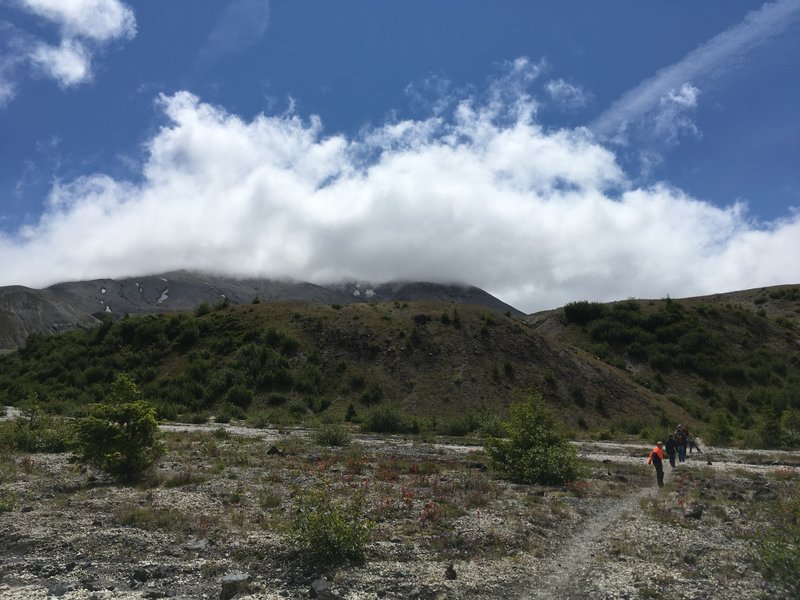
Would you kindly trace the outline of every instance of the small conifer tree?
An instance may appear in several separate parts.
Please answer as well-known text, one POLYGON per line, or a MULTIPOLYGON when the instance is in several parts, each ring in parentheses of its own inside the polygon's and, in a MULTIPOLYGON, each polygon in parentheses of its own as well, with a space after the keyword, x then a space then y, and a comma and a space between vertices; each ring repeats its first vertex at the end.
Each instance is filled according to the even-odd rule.
POLYGON ((501 478, 517 483, 559 484, 575 478, 578 474, 577 453, 570 443, 561 433, 553 414, 544 403, 541 394, 537 393, 530 396, 526 401, 514 403, 509 407, 510 419, 502 424, 506 434, 506 439, 491 438, 487 441, 486 448, 494 470, 501 478))
POLYGON ((162 453, 162 446, 158 439, 158 427, 155 408, 143 399, 137 385, 126 375, 119 375, 112 384, 105 402, 90 406, 90 414, 77 422, 73 448, 79 461, 92 465, 122 481, 137 482, 151 468, 162 453))

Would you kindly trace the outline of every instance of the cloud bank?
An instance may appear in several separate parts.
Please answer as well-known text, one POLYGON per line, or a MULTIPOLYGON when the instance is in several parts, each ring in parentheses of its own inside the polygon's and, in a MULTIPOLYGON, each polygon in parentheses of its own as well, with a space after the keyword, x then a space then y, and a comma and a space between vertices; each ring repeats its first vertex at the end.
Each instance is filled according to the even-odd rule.
MULTIPOLYGON (((184 91, 157 100, 168 121, 149 141, 141 180, 134 183, 96 174, 53 187, 45 214, 36 225, 0 238, 0 285, 20 284, 38 287, 65 280, 142 275, 176 269, 197 269, 240 276, 288 277, 317 282, 348 280, 379 282, 397 279, 472 283, 529 313, 579 299, 606 300, 630 297, 676 297, 800 281, 800 237, 800 214, 760 227, 749 221, 742 204, 719 208, 666 185, 638 188, 631 186, 613 154, 584 129, 547 131, 536 123, 533 98, 513 94, 516 77, 504 92, 495 86, 487 99, 462 98, 452 111, 425 119, 390 122, 352 137, 325 134, 320 118, 290 114, 243 119, 184 91)), ((537 67, 523 60, 512 67, 533 73, 537 67)))
POLYGON ((92 77, 92 63, 94 55, 112 40, 133 38, 136 33, 136 21, 132 10, 119 0, 13 0, 12 5, 23 11, 33 14, 58 31, 59 43, 51 44, 28 32, 19 29, 7 22, 0 22, 0 32, 5 40, 0 43, 0 108, 15 98, 20 78, 27 72, 52 78, 62 87, 69 87, 90 81, 92 77))

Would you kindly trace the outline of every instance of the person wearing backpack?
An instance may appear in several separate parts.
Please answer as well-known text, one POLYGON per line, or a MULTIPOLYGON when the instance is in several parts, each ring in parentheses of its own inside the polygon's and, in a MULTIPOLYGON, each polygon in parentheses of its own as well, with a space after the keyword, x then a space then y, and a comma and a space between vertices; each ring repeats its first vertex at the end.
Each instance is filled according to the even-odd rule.
POLYGON ((663 443, 659 441, 650 453, 648 460, 648 464, 652 464, 654 466, 656 473, 658 487, 663 487, 664 483, 663 464, 663 460, 664 456, 663 451, 663 443))

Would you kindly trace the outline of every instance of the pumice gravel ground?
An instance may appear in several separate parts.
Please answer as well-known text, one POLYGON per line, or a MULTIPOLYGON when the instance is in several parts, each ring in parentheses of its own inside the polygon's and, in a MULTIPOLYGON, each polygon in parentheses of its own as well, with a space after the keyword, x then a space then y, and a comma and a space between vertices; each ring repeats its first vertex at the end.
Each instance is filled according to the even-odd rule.
POLYGON ((321 447, 308 430, 250 429, 233 425, 183 426, 163 426, 167 451, 149 481, 125 487, 70 462, 70 454, 13 454, 0 457, 0 599, 240 598, 271 600, 308 597, 359 600, 386 598, 455 599, 709 599, 794 598, 789 585, 764 574, 758 556, 760 534, 777 525, 775 507, 798 488, 800 453, 707 448, 673 469, 666 465, 666 487, 657 489, 652 468, 646 465, 648 443, 576 442, 583 469, 582 478, 561 487, 516 485, 493 479, 479 441, 353 435, 346 448, 321 447), (362 499, 363 518, 373 522, 363 562, 324 567, 313 564, 297 546, 290 527, 300 499, 315 488, 326 488, 333 503, 348 508, 355 497, 362 499), (268 454, 273 446, 284 454, 268 454))

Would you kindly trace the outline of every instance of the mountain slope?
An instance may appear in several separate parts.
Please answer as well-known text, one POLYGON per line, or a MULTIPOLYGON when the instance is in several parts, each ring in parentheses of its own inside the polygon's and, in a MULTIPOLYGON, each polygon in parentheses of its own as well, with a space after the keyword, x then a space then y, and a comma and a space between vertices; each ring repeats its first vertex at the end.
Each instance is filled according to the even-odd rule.
POLYGON ((800 424, 793 424, 800 416, 800 286, 777 286, 680 300, 629 300, 607 304, 576 302, 557 310, 530 315, 525 322, 549 339, 581 349, 616 367, 634 381, 686 409, 698 420, 710 423, 715 419, 720 427, 726 424, 761 437, 759 445, 780 445, 785 441, 781 436, 797 437, 800 424), (780 431, 781 421, 785 431, 780 431))
POLYGON ((32 333, 58 333, 74 329, 84 329, 93 327, 99 324, 99 320, 70 304, 48 290, 33 290, 19 286, 0 288, 0 354, 13 350, 32 333))
POLYGON ((458 285, 415 282, 398 282, 375 285, 348 283, 325 286, 287 280, 239 279, 182 271, 118 280, 111 279, 58 283, 44 290, 33 290, 17 286, 0 288, 0 352, 14 350, 32 333, 46 333, 90 326, 105 316, 117 318, 136 314, 193 310, 201 303, 216 304, 222 302, 247 305, 257 299, 262 302, 289 301, 344 305, 359 302, 437 300, 472 304, 521 316, 521 312, 476 287, 458 285), (26 295, 26 301, 21 303, 21 294, 26 295))
POLYGON ((94 331, 31 337, 22 349, 0 360, 0 402, 15 404, 34 390, 44 403, 58 403, 65 411, 81 413, 87 403, 101 399, 110 380, 119 372, 131 373, 165 418, 191 418, 195 415, 232 411, 241 416, 260 410, 273 411, 275 419, 305 419, 316 413, 341 421, 350 404, 360 414, 378 406, 393 405, 406 414, 422 419, 463 419, 471 415, 497 416, 503 414, 509 403, 538 389, 573 428, 596 428, 624 420, 645 424, 654 417, 665 422, 692 418, 676 404, 657 407, 659 396, 630 380, 624 373, 584 352, 545 338, 515 318, 471 305, 430 301, 339 305, 280 302, 224 306, 188 313, 141 316, 105 323, 94 331))

